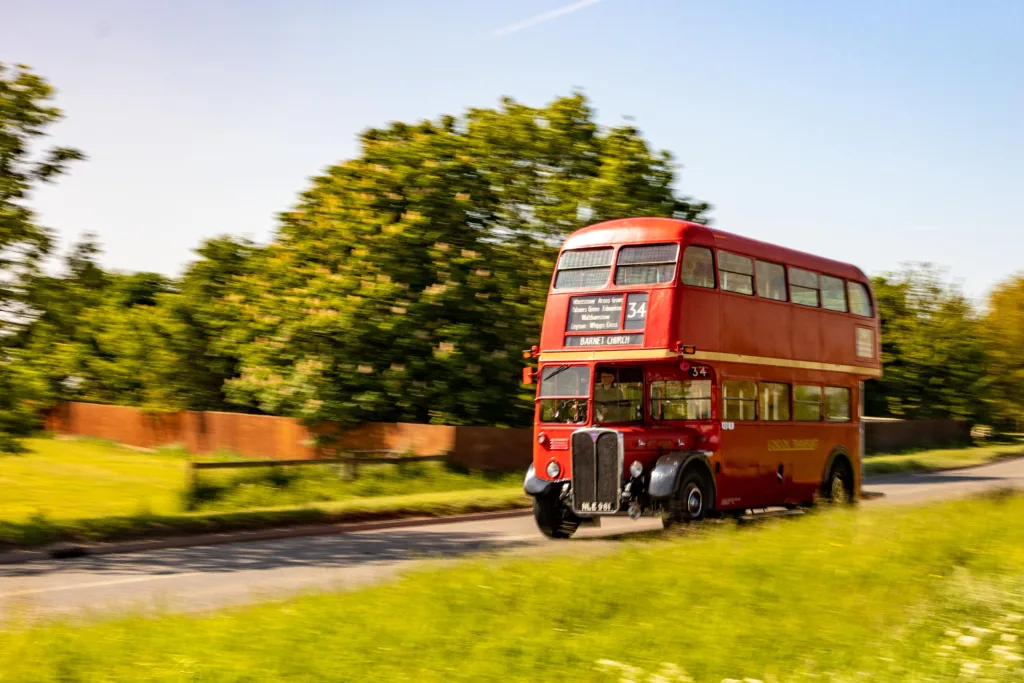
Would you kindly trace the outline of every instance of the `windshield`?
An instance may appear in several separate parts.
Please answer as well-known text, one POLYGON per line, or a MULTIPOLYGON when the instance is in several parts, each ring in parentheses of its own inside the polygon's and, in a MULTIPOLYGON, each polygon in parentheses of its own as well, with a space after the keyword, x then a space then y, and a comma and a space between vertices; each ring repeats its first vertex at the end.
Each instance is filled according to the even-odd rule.
POLYGON ((643 377, 641 368, 598 367, 595 374, 594 399, 594 423, 623 423, 640 422, 643 418, 643 377))
POLYGON ((588 392, 590 381, 590 369, 586 366, 559 365, 542 368, 539 407, 539 421, 548 423, 580 424, 586 422, 588 407, 588 392))

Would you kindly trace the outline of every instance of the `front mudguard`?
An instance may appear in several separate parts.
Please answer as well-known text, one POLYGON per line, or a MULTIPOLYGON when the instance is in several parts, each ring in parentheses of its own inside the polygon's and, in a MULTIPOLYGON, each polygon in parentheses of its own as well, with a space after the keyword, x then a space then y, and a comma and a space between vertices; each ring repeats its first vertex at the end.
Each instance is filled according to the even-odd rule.
POLYGON ((713 487, 715 486, 714 473, 709 461, 703 453, 692 451, 681 451, 667 454, 658 459, 651 473, 648 494, 652 500, 661 501, 672 498, 676 493, 682 473, 689 467, 693 466, 705 468, 713 487))
POLYGON ((542 497, 550 494, 557 489, 559 482, 543 480, 536 476, 534 465, 531 463, 526 474, 523 487, 525 492, 529 495, 535 497, 542 497))

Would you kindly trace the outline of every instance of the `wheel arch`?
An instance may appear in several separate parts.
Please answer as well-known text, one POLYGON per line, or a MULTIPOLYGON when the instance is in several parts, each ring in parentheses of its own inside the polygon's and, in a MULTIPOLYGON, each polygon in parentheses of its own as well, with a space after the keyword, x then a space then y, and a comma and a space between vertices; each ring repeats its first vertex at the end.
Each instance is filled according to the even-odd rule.
POLYGON ((664 455, 658 459, 652 472, 648 492, 652 499, 661 500, 667 499, 675 495, 682 479, 688 472, 696 470, 705 475, 711 487, 712 504, 717 508, 717 485, 713 467, 707 457, 702 453, 692 452, 675 452, 664 455))
POLYGON ((561 482, 553 481, 543 480, 536 476, 535 466, 531 463, 525 476, 523 486, 525 493, 534 497, 545 496, 554 491, 561 482))
POLYGON ((819 483, 819 488, 824 487, 832 470, 837 462, 844 462, 853 480, 851 486, 854 492, 858 490, 859 486, 859 474, 855 469, 853 465, 853 459, 848 449, 844 446, 839 445, 833 448, 830 452, 821 475, 821 479, 819 483))

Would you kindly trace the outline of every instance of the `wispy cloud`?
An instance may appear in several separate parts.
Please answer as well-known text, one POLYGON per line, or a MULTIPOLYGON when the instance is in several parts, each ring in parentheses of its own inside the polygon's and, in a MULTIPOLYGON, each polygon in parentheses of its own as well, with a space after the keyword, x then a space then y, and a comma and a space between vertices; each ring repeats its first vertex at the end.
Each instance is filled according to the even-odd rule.
POLYGON ((941 232, 942 230, 941 226, 929 225, 918 225, 914 226, 908 226, 903 229, 913 232, 941 232))
POLYGON ((535 16, 520 22, 514 23, 495 30, 491 33, 492 37, 499 37, 523 30, 569 14, 573 13, 600 2, 602 0, 577 0, 577 1, 535 16))

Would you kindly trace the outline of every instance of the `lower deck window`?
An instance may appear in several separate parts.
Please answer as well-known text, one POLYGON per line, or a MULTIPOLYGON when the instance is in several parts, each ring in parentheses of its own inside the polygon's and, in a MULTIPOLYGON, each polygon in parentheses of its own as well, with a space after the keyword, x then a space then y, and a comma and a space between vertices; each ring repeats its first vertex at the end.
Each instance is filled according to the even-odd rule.
POLYGON ((847 388, 833 387, 825 387, 825 401, 826 419, 829 421, 849 421, 851 418, 850 401, 850 390, 847 388))
POLYGON ((798 385, 794 387, 794 407, 795 419, 798 421, 820 421, 822 413, 822 391, 820 386, 814 386, 798 385))
POLYGON ((695 420, 711 418, 711 380, 693 380, 691 381, 656 381, 651 383, 651 415, 654 420, 695 420))
POLYGON ((788 384, 780 383, 766 383, 760 384, 760 411, 761 419, 767 421, 790 421, 790 388, 788 384))
POLYGON ((723 420, 756 420, 756 403, 757 397, 756 384, 750 381, 728 380, 723 382, 723 420))
POLYGON ((586 423, 588 402, 586 399, 543 399, 539 401, 540 408, 539 421, 543 423, 580 424, 586 423))

